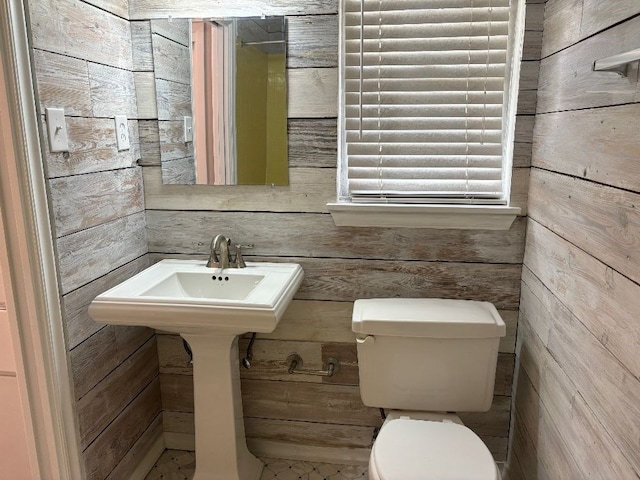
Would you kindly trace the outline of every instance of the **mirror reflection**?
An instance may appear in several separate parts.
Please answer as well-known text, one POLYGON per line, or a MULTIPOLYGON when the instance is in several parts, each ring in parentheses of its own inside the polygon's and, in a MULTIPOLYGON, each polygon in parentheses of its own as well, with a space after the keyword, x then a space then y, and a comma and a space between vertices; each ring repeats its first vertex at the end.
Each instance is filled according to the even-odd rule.
MULTIPOLYGON (((153 53, 158 109, 160 150, 163 184, 262 185, 288 185, 286 61, 286 26, 284 17, 173 20, 174 24, 185 30, 190 40, 190 49, 166 48, 167 38, 154 35, 153 53), (183 68, 190 64, 184 88, 168 88, 162 72, 183 68), (189 54, 188 63, 177 57, 189 54)), ((183 70, 175 75, 186 75, 183 70)))

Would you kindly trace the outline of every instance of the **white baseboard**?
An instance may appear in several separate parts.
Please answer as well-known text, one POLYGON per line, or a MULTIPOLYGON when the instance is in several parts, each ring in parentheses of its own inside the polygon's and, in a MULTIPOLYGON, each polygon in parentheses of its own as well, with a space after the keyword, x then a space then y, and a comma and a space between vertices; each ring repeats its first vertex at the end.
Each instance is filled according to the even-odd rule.
MULTIPOLYGON (((368 465, 371 449, 365 448, 329 447, 305 445, 261 439, 249 438, 247 442, 248 448, 257 457, 279 458, 293 460, 299 460, 337 464, 368 465)), ((195 451, 195 439, 194 434, 165 432, 166 449, 195 451)))
POLYGON ((144 455, 130 476, 128 480, 144 480, 166 448, 164 436, 161 431, 151 446, 144 455))

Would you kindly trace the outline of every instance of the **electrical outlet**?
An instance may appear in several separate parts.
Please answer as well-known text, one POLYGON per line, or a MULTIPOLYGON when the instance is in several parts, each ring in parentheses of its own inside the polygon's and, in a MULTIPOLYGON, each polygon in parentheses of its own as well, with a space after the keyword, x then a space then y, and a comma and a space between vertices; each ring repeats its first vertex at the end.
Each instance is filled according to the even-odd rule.
POLYGON ((126 115, 115 115, 115 124, 117 147, 118 151, 127 150, 130 148, 130 141, 129 136, 128 121, 126 115))
POLYGON ((45 108, 46 120, 50 152, 65 152, 69 151, 68 138, 64 113, 64 109, 60 108, 45 108))
POLYGON ((193 142, 193 121, 191 116, 184 116, 184 143, 193 142))

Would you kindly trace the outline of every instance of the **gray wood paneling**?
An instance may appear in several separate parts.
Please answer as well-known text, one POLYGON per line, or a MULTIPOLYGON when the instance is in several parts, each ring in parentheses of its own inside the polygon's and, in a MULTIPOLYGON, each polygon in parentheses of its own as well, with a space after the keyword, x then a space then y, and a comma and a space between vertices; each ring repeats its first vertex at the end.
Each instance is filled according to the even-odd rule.
POLYGON ((160 19, 154 19, 150 21, 151 27, 151 31, 184 46, 189 47, 190 35, 190 24, 188 19, 182 19, 176 18, 166 19, 162 18, 160 19))
POLYGON ((284 15, 337 14, 338 0, 306 0, 294 2, 287 0, 248 0, 231 4, 227 3, 213 3, 209 0, 193 0, 177 3, 171 0, 130 0, 130 13, 131 19, 141 19, 154 18, 164 19, 170 16, 177 18, 189 18, 243 16, 284 15))
POLYGON ((546 58, 541 63, 539 90, 539 101, 537 109, 539 113, 633 103, 640 101, 640 85, 635 74, 625 78, 613 73, 591 71, 594 61, 609 56, 638 48, 637 44, 636 33, 640 27, 640 17, 636 17, 546 58))
POLYGON ((57 239, 57 244, 61 282, 61 292, 65 294, 147 253, 145 224, 144 213, 140 212, 57 239))
MULTIPOLYGON (((139 143, 138 124, 136 120, 129 120, 129 132, 132 149, 117 151, 114 120, 110 118, 65 117, 69 140, 70 152, 50 153, 47 147, 44 153, 46 170, 48 178, 69 176, 102 171, 120 169, 135 166, 138 147, 132 148, 139 143)), ((48 135, 45 129, 43 133, 46 143, 48 135)), ((42 125, 46 124, 43 116, 42 125)))
POLYGON ((160 414, 161 408, 159 386, 159 380, 154 380, 134 399, 96 439, 83 453, 86 466, 87 480, 100 480, 106 478, 112 471, 124 458, 137 441, 160 414))
POLYGON ((537 117, 534 140, 535 162, 533 166, 633 191, 640 192, 640 164, 637 160, 640 155, 640 145, 637 141, 637 119, 640 115, 640 103, 622 106, 545 114, 537 117))
POLYGON ((156 79, 157 118, 160 120, 175 120, 187 116, 192 116, 191 95, 191 89, 190 85, 160 79, 156 79))
POLYGON ((116 269, 104 276, 98 278, 86 285, 62 297, 67 348, 71 350, 102 328, 104 325, 94 321, 88 314, 87 309, 91 301, 99 294, 113 287, 149 266, 149 258, 145 255, 116 269))
POLYGON ((34 48, 44 50, 119 68, 128 70, 132 70, 131 33, 128 21, 79 0, 30 0, 29 4, 32 44, 34 48))
POLYGON ((486 231, 372 228, 337 228, 328 214, 307 214, 240 212, 219 212, 147 211, 149 250, 154 252, 196 254, 208 254, 213 231, 199 228, 203 225, 225 225, 215 228, 237 243, 252 243, 256 247, 246 253, 252 256, 304 256, 330 258, 343 258, 352 256, 356 245, 358 257, 364 259, 417 260, 501 263, 522 263, 525 223, 524 218, 517 219, 507 232, 486 231))
POLYGON ((50 180, 52 207, 54 211, 56 231, 57 236, 64 236, 144 210, 141 168, 137 167, 58 178, 50 180))
POLYGON ((338 19, 336 15, 306 15, 304 16, 291 16, 287 18, 287 68, 320 67, 338 67, 338 19))
POLYGON ((290 167, 337 167, 337 119, 288 119, 288 158, 290 167))
POLYGON ((129 118, 136 118, 137 114, 136 93, 133 72, 94 63, 89 63, 88 66, 93 116, 98 117, 113 117, 116 115, 125 115, 129 118))
POLYGON ((191 72, 190 56, 189 47, 178 43, 164 37, 158 34, 152 34, 152 41, 155 71, 156 78, 175 82, 190 85, 191 80, 190 76, 191 72))
POLYGON ((77 404, 80 436, 82 448, 85 449, 111 422, 158 374, 158 364, 155 339, 150 339, 130 358, 115 369, 102 381, 86 395, 79 400, 77 404))
POLYGON ((154 65, 153 61, 152 38, 150 21, 135 21, 130 23, 131 27, 132 43, 132 54, 133 70, 138 72, 145 71, 153 71, 154 65))
POLYGON ((38 50, 33 50, 33 58, 36 83, 41 112, 43 113, 47 107, 64 108, 67 115, 78 115, 88 117, 92 116, 92 112, 87 61, 38 50))
POLYGON ((640 257, 640 208, 640 194, 592 183, 581 179, 535 169, 532 172, 530 216, 556 233, 635 282, 640 282, 640 272, 638 268, 640 257))
POLYGON ((510 479, 575 478, 640 478, 640 463, 635 432, 640 429, 639 383, 640 359, 637 353, 640 333, 635 320, 640 289, 640 273, 635 253, 638 249, 636 205, 638 201, 636 130, 633 125, 637 105, 627 103, 639 101, 637 78, 623 79, 613 74, 590 72, 595 59, 638 47, 632 42, 638 27, 638 16, 617 24, 640 11, 636 1, 616 0, 602 3, 589 0, 551 0, 547 2, 538 110, 534 136, 529 208, 531 217, 527 229, 517 346, 516 379, 508 472, 510 479))

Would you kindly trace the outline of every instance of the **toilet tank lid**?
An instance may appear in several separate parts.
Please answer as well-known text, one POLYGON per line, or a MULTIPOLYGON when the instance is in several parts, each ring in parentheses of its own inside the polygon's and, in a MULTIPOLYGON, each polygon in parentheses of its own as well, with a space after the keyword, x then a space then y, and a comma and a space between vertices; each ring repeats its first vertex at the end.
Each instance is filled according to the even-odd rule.
POLYGON ((352 328, 355 333, 371 335, 403 336, 437 338, 492 338, 506 336, 506 325, 492 303, 466 300, 432 299, 421 298, 417 299, 380 298, 355 300, 352 319, 352 328))

